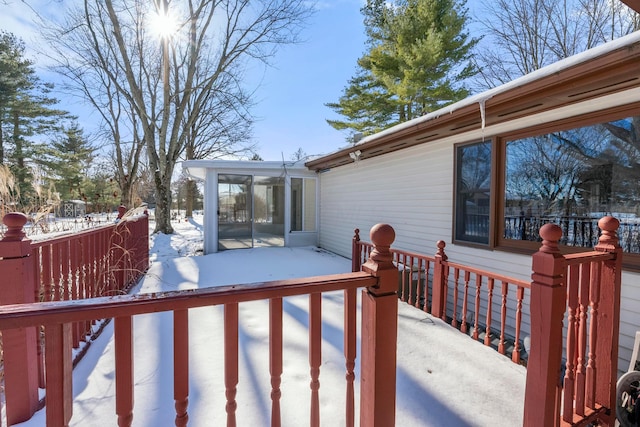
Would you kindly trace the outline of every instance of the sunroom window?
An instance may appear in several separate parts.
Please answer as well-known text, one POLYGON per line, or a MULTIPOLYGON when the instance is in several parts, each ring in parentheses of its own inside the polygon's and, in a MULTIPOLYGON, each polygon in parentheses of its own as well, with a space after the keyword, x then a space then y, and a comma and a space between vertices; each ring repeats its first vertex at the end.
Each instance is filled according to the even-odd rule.
POLYGON ((597 222, 603 215, 613 215, 621 221, 619 235, 623 249, 630 253, 640 253, 640 115, 612 121, 508 141, 505 148, 504 201, 504 220, 501 234, 504 241, 540 241, 538 229, 546 223, 553 222, 561 226, 563 233, 561 243, 568 246, 591 247, 597 243, 598 231, 597 222))
POLYGON ((492 143, 489 141, 456 146, 456 173, 455 184, 456 188, 454 236, 456 240, 482 244, 489 244, 490 228, 492 143))
POLYGON ((306 231, 310 232, 316 230, 316 179, 310 178, 291 178, 291 231, 306 231))

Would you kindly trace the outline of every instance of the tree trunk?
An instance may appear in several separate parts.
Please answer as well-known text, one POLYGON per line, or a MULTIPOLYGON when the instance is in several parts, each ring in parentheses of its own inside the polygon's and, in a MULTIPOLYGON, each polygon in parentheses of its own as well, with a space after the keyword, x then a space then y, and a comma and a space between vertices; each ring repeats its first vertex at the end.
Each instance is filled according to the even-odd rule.
POLYGON ((173 234, 174 231, 171 224, 171 202, 172 200, 170 186, 170 180, 171 174, 168 167, 165 175, 161 175, 157 174, 155 179, 156 183, 156 201, 155 218, 156 224, 154 232, 160 232, 166 234, 173 234))
POLYGON ((192 218, 193 214, 193 208, 195 200, 196 194, 196 182, 192 180, 188 180, 186 184, 186 198, 185 207, 186 211, 185 216, 188 218, 192 218))
POLYGON ((124 182, 120 181, 120 192, 121 190, 120 204, 130 209, 131 208, 135 207, 133 200, 133 182, 130 180, 125 180, 124 182))
MULTIPOLYGON (((185 207, 185 216, 192 219, 193 213, 194 200, 196 196, 196 183, 192 180, 188 180, 186 184, 185 207)), ((186 158, 188 160, 195 159, 195 154, 193 137, 196 133, 195 129, 191 129, 190 137, 185 150, 186 158)))

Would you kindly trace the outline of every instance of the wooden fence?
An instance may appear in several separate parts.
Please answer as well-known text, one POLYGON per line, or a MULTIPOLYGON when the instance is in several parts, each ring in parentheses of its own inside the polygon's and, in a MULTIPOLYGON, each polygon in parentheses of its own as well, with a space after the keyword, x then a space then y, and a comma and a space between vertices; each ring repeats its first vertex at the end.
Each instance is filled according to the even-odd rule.
MULTIPOLYGON (((4 216, 3 222, 8 229, 0 243, 0 273, 4 286, 0 287, 0 301, 2 305, 40 302, 67 301, 123 294, 145 273, 149 263, 148 215, 128 216, 121 208, 118 222, 111 224, 48 240, 34 242, 26 238, 23 228, 28 218, 21 213, 11 213, 4 216)), ((38 388, 47 386, 44 365, 43 341, 46 337, 42 327, 3 331, 3 361, 7 419, 10 424, 26 420, 25 415, 33 412, 39 407, 38 388)), ((70 323, 72 348, 78 348, 92 334, 95 320, 70 323)))

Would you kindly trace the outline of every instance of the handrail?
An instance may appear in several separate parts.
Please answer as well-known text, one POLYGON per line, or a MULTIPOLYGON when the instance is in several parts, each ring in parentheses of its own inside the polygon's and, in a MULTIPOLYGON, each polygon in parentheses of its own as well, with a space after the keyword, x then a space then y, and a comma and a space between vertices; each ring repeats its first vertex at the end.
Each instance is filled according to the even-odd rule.
POLYGON ((61 242, 71 239, 81 238, 85 236, 98 233, 111 228, 115 228, 118 224, 105 224, 94 227, 76 232, 66 232, 62 234, 59 234, 54 237, 50 238, 43 238, 35 240, 31 238, 31 246, 35 248, 50 245, 54 245, 61 242))
POLYGON ((456 263, 448 261, 444 261, 443 264, 450 268, 457 268, 462 270, 467 271, 472 274, 476 274, 495 280, 495 281, 506 282, 522 288, 530 288, 530 282, 528 281, 515 278, 504 275, 498 274, 490 271, 477 268, 471 267, 467 265, 456 263))
POLYGON ((615 259, 615 254, 608 252, 594 251, 585 252, 575 253, 564 255, 564 258, 567 266, 583 264, 583 263, 592 262, 605 261, 615 259))
POLYGON ((16 304, 0 306, 0 330, 60 323, 126 316, 193 308, 231 303, 253 301, 274 298, 375 286, 378 282, 376 278, 367 273, 360 272, 267 282, 258 282, 247 284, 133 295, 121 295, 109 297, 102 297, 80 300, 42 302, 29 304, 16 304))

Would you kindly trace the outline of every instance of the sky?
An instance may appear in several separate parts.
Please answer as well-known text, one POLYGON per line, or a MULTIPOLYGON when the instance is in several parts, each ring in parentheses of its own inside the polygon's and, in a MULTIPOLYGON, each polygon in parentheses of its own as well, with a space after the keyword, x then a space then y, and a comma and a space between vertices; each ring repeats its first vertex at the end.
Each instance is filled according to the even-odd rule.
POLYGON ((360 9, 362 0, 324 0, 319 3, 319 8, 301 37, 307 41, 296 45, 283 47, 275 59, 275 67, 266 71, 262 88, 258 91, 256 114, 261 120, 256 123, 255 131, 260 147, 260 154, 266 160, 281 160, 283 155, 286 161, 300 146, 307 155, 328 154, 346 145, 346 134, 334 129, 326 123, 326 119, 340 117, 324 104, 331 102, 337 102, 349 80, 355 73, 357 59, 365 52, 365 35, 360 9))
MULTIPOLYGON (((294 45, 282 46, 272 61, 272 66, 264 70, 260 65, 253 68, 251 79, 260 86, 255 94, 256 105, 253 112, 257 120, 254 129, 254 142, 258 144, 257 152, 265 160, 288 160, 300 148, 309 155, 330 153, 346 145, 346 134, 333 129, 326 122, 326 118, 338 118, 324 103, 337 101, 348 81, 355 73, 356 61, 364 51, 365 34, 360 9, 363 0, 318 0, 316 10, 301 35, 302 42, 294 45)), ((32 48, 37 42, 34 35, 35 29, 30 21, 34 13, 20 0, 0 0, 0 29, 12 32, 23 38, 27 46, 27 56, 38 61, 32 48)), ((96 122, 83 106, 57 95, 62 101, 60 107, 80 116, 80 123, 89 133, 96 122)), ((42 14, 59 12, 64 2, 53 0, 28 0, 27 2, 42 14)), ((47 74, 40 68, 42 80, 55 82, 56 75, 47 74)))
MULTIPOLYGON (((289 160, 300 147, 309 156, 331 153, 347 145, 345 132, 337 131, 327 124, 326 119, 341 118, 324 104, 338 101, 350 78, 355 75, 357 59, 365 52, 365 36, 363 20, 360 9, 365 0, 317 0, 315 13, 309 20, 301 35, 301 43, 281 46, 267 69, 256 64, 248 73, 249 87, 258 87, 254 95, 255 106, 252 111, 256 118, 253 142, 257 144, 257 153, 265 160, 289 160)), ((34 14, 25 2, 44 16, 61 13, 63 5, 70 1, 54 0, 0 0, 0 28, 22 37, 27 45, 27 56, 36 60, 43 80, 56 83, 57 76, 46 71, 42 62, 38 63, 38 59, 33 48, 37 43, 36 30, 31 21, 34 14)), ((62 102, 59 107, 79 116, 81 125, 90 133, 96 126, 96 116, 89 113, 87 108, 74 100, 58 95, 62 102)), ((468 0, 470 30, 476 32, 473 27, 474 17, 481 13, 479 0, 468 0)))
MULTIPOLYGON (((396 426, 408 427, 509 427, 522 425, 526 369, 437 319, 405 303, 399 302, 396 426)), ((195 216, 191 222, 174 222, 175 235, 156 234, 151 237, 150 252, 151 268, 132 292, 147 293, 345 273, 352 271, 350 260, 314 247, 294 248, 260 248, 225 251, 203 256, 192 256, 203 247, 202 217, 195 216)), ((171 312, 134 316, 134 426, 169 426, 175 417, 173 396, 171 312)), ((222 307, 206 307, 189 310, 190 357, 189 426, 225 425, 225 400, 222 340, 222 307)), ((267 426, 270 418, 270 380, 268 364, 268 301, 240 303, 238 410, 238 426, 267 426)), ((115 387, 113 322, 111 322, 73 371, 73 417, 70 426, 113 426, 116 422, 114 397, 115 387)), ((300 296, 284 299, 284 371, 282 377, 282 426, 309 425, 308 297, 300 296)), ((344 426, 345 363, 343 353, 343 308, 342 291, 323 294, 322 307, 322 363, 320 369, 320 425, 344 426)), ((45 413, 42 409, 21 427, 40 427, 44 425, 45 413)), ((356 365, 356 391, 360 376, 358 348, 356 365)))

